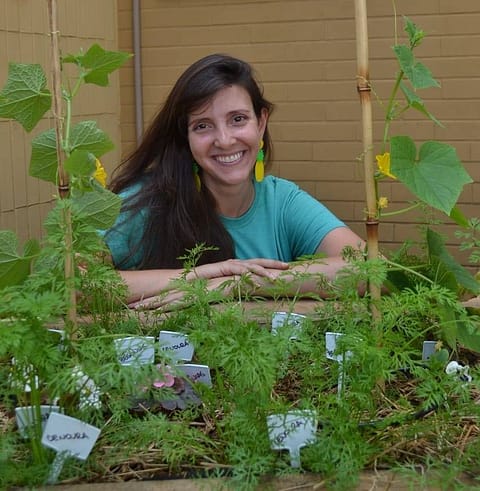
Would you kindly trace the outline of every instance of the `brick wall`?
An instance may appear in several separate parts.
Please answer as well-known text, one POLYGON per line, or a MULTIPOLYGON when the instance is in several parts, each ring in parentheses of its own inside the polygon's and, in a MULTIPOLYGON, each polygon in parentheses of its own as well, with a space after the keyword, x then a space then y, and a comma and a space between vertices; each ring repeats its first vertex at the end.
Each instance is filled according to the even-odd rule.
MULTIPOLYGON (((15 230, 23 241, 28 237, 38 237, 42 234, 41 223, 45 215, 51 208, 52 196, 56 191, 53 186, 28 176, 31 138, 54 125, 48 112, 47 115, 31 133, 27 134, 18 123, 0 119, 0 145, 2 149, 0 191, 0 229, 15 230)), ((0 88, 5 84, 9 61, 23 63, 40 63, 47 72, 50 66, 47 7, 47 2, 38 0, 0 0, 0 88)), ((58 24, 61 36, 60 42, 63 53, 77 53, 81 48, 86 49, 96 41, 106 49, 117 49, 117 27, 116 0, 60 0, 58 4, 59 12, 58 24)), ((99 126, 117 143, 118 149, 106 155, 104 161, 108 171, 118 162, 120 153, 119 100, 118 74, 112 77, 111 88, 102 88, 91 85, 85 87, 74 102, 73 112, 77 118, 97 120, 99 126)))
MULTIPOLYGON (((275 144, 274 173, 295 181, 327 205, 364 237, 364 189, 362 167, 359 162, 362 150, 361 143, 360 106, 356 89, 356 51, 353 1, 339 0, 250 0, 142 0, 141 4, 144 123, 148 123, 177 77, 188 65, 200 57, 213 52, 225 52, 242 58, 252 63, 264 85, 266 96, 277 105, 270 124, 275 144)), ((480 90, 480 3, 476 0, 453 2, 449 0, 396 0, 398 37, 404 38, 402 15, 407 15, 429 34, 417 52, 417 57, 428 66, 442 85, 440 89, 423 91, 422 95, 430 111, 445 124, 445 128, 439 128, 419 114, 409 114, 404 121, 394 123, 391 134, 410 134, 417 143, 434 138, 454 145, 476 183, 467 185, 459 203, 468 216, 479 216, 480 188, 480 90)), ((389 94, 396 68, 391 47, 394 43, 394 18, 391 1, 368 0, 371 74, 375 95, 380 101, 374 101, 374 134, 378 144, 383 132, 382 106, 389 94)), ((135 144, 132 64, 121 72, 121 118, 123 151, 127 152, 135 144)), ((383 220, 380 230, 383 246, 396 247, 405 240, 418 237, 417 227, 419 211, 383 220)), ((131 50, 131 0, 118 0, 120 43, 122 49, 131 50)), ((381 183, 381 193, 391 199, 390 211, 403 207, 411 197, 401 184, 394 182, 381 183)), ((449 224, 443 228, 453 252, 465 262, 465 254, 460 254, 453 234, 456 226, 449 224)))

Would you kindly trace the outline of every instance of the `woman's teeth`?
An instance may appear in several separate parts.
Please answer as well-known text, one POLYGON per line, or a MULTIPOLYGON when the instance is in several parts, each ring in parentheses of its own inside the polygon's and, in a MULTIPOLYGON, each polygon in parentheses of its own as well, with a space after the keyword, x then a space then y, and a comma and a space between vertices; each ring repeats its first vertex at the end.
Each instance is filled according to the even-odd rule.
POLYGON ((238 152, 236 153, 231 155, 225 156, 217 156, 216 159, 221 163, 227 163, 225 164, 231 163, 241 158, 243 153, 244 152, 238 152))

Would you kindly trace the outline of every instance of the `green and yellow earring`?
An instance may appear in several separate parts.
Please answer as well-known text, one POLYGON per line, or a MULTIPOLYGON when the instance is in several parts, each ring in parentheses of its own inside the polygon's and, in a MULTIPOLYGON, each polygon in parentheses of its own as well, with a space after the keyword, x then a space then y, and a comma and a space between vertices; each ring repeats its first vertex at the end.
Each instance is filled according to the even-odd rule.
POLYGON ((199 174, 199 167, 197 163, 195 161, 192 165, 193 174, 194 180, 195 185, 198 191, 202 190, 201 189, 201 182, 199 174))
POLYGON ((263 140, 261 140, 259 150, 256 158, 255 169, 255 179, 257 182, 261 182, 264 178, 264 153, 263 148, 264 144, 263 140))

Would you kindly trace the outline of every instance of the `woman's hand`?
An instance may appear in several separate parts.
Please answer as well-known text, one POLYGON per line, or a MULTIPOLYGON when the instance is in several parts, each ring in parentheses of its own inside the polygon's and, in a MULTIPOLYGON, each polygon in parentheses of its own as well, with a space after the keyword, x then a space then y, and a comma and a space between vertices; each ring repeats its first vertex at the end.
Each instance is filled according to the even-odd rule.
POLYGON ((160 269, 154 270, 120 271, 120 275, 128 287, 129 291, 127 301, 131 307, 145 306, 154 297, 156 306, 164 305, 176 300, 176 297, 182 297, 176 289, 176 279, 185 278, 188 282, 200 278, 207 279, 210 283, 218 279, 220 283, 247 274, 257 278, 264 278, 269 281, 273 280, 280 272, 288 269, 290 264, 280 261, 261 258, 254 259, 244 260, 231 259, 224 261, 197 266, 186 274, 186 270, 164 270, 160 269))
MULTIPOLYGON (((227 297, 235 293, 240 294, 244 294, 248 291, 254 291, 266 282, 272 282, 271 278, 266 279, 266 276, 262 270, 262 276, 252 273, 248 269, 247 272, 242 274, 218 276, 219 277, 208 278, 206 288, 210 291, 217 290, 221 291, 223 297, 227 297)), ((186 305, 183 291, 179 290, 166 291, 161 294, 145 298, 128 304, 129 308, 141 310, 150 309, 161 309, 165 311, 169 311, 188 306, 186 305)))
POLYGON ((289 264, 281 261, 262 258, 255 258, 246 260, 232 259, 224 261, 197 266, 187 275, 187 279, 201 278, 208 279, 241 275, 248 273, 254 274, 258 276, 273 279, 278 276, 269 270, 288 270, 289 264))

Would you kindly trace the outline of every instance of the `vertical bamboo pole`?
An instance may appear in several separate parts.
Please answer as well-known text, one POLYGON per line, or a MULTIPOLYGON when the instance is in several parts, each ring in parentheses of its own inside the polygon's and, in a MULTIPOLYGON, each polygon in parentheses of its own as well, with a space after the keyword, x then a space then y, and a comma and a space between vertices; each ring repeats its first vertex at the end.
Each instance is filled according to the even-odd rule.
MULTIPOLYGON (((374 175, 373 138, 371 91, 369 79, 369 62, 367 16, 366 0, 355 0, 355 14, 357 57, 357 89, 359 94, 362 112, 363 146, 363 157, 367 212, 366 223, 368 259, 379 258, 378 234, 377 191, 374 175)), ((380 288, 370 282, 369 290, 372 300, 372 314, 375 319, 379 319, 379 313, 375 304, 380 297, 380 288)))
MULTIPOLYGON (((65 200, 69 195, 69 178, 63 164, 65 153, 62 145, 63 139, 62 89, 61 80, 61 71, 58 24, 57 0, 47 0, 49 23, 50 36, 52 85, 53 99, 53 113, 55 124, 57 158, 58 166, 58 190, 60 198, 65 200)), ((68 308, 66 321, 71 337, 76 331, 76 296, 74 280, 74 263, 71 208, 65 207, 64 212, 65 240, 65 277, 67 302, 68 308)))

